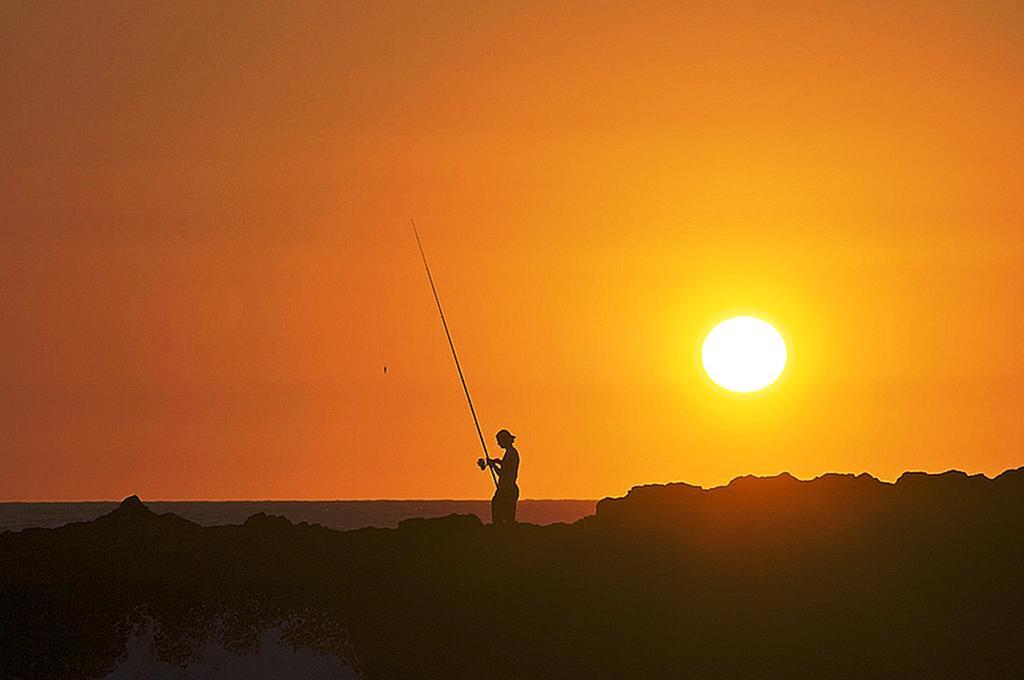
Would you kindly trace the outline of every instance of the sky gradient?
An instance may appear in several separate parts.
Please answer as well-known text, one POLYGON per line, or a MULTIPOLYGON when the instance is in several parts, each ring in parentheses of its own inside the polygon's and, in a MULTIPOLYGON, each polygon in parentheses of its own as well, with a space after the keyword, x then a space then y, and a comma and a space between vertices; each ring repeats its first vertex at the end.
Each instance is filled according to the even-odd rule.
POLYGON ((1024 87, 1023 7, 1013 2, 913 3, 606 3, 545 3, 6 3, 0 6, 0 413, 0 499, 201 498, 481 498, 490 495, 490 480, 474 466, 478 445, 407 222, 417 219, 485 432, 506 427, 519 436, 525 498, 591 498, 624 493, 633 484, 681 480, 711 486, 743 474, 862 472, 890 480, 906 469, 996 472, 1022 464, 1024 393, 1024 87), (772 321, 788 340, 790 363, 781 383, 756 398, 731 398, 703 378, 696 351, 715 321, 746 312, 772 321))

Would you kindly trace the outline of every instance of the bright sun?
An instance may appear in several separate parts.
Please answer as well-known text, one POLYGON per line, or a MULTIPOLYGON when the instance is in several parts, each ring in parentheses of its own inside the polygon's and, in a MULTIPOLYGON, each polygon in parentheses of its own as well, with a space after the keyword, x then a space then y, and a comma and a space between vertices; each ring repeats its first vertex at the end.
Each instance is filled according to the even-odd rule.
POLYGON ((713 382, 730 391, 745 393, 758 391, 774 383, 782 373, 787 361, 787 350, 783 338, 775 328, 765 321, 749 316, 739 316, 723 321, 713 328, 703 342, 701 353, 704 370, 713 382))

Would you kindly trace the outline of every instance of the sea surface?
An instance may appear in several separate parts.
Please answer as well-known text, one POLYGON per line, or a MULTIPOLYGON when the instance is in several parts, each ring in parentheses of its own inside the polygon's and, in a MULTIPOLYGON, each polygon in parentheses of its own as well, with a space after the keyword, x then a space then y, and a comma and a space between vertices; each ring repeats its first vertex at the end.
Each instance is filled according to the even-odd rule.
MULTIPOLYGON (((367 527, 394 528, 404 519, 419 517, 439 517, 455 513, 475 514, 487 523, 490 517, 490 502, 483 500, 376 500, 340 501, 149 501, 142 501, 157 514, 173 513, 204 526, 240 524, 255 513, 283 515, 293 522, 317 523, 331 529, 346 530, 367 527)), ((53 528, 74 522, 90 521, 114 510, 120 503, 112 501, 88 501, 84 502, 26 502, 0 503, 0 531, 16 531, 32 527, 53 528)), ((591 500, 521 500, 518 505, 517 521, 536 524, 570 523, 595 512, 596 501, 591 500)))

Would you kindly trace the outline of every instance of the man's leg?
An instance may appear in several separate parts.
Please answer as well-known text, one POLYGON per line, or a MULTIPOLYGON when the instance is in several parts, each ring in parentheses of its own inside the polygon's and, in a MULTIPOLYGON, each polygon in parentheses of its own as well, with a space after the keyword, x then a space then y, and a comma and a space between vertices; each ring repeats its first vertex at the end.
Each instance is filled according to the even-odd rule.
POLYGON ((492 525, 498 525, 502 523, 502 514, 500 492, 496 491, 492 498, 491 506, 492 520, 492 525))
POLYGON ((509 524, 516 524, 516 517, 517 505, 519 494, 519 490, 516 486, 513 491, 509 495, 509 512, 508 516, 509 520, 509 524))

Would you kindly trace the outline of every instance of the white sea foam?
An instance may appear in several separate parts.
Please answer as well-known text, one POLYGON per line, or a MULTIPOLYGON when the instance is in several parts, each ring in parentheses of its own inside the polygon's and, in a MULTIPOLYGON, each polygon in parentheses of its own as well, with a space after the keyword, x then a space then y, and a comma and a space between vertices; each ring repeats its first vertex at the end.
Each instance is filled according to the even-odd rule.
POLYGON ((238 654, 217 641, 207 641, 196 648, 193 661, 184 667, 160 660, 155 649, 155 626, 148 624, 137 630, 128 643, 127 655, 116 669, 107 676, 107 680, 202 680, 214 678, 221 680, 358 680, 360 676, 350 667, 335 657, 323 655, 306 648, 295 648, 285 640, 283 626, 273 627, 263 631, 255 648, 250 652, 238 654))

